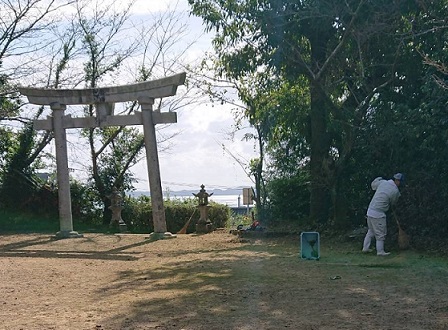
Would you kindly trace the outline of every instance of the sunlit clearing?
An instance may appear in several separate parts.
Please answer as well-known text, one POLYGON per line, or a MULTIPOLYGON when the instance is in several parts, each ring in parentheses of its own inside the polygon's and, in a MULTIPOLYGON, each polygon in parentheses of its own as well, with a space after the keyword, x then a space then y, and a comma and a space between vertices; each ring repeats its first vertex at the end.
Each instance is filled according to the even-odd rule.
POLYGON ((367 290, 363 288, 357 287, 355 288, 349 288, 348 290, 353 293, 367 293, 367 290))
POLYGON ((341 317, 349 319, 350 318, 352 318, 352 314, 349 311, 345 310, 338 310, 338 313, 341 317))

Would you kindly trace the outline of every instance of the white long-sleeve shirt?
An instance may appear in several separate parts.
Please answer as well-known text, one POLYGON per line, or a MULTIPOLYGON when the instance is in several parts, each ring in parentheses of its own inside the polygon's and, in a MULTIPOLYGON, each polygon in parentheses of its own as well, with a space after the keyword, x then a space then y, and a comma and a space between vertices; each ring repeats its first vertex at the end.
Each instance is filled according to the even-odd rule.
POLYGON ((369 205, 367 212, 367 216, 375 218, 380 218, 386 216, 386 212, 389 210, 390 206, 396 204, 400 195, 399 189, 393 180, 380 180, 377 177, 371 184, 373 190, 377 189, 369 205))

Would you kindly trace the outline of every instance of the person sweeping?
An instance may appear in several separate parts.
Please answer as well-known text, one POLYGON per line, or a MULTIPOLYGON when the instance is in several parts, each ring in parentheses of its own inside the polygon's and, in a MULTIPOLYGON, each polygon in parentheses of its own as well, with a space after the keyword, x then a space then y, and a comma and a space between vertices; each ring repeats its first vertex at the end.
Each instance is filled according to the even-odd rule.
POLYGON ((370 247, 372 238, 376 238, 376 250, 378 256, 386 256, 390 254, 389 252, 385 252, 384 247, 384 243, 387 233, 386 213, 390 207, 395 205, 400 197, 400 193, 399 189, 400 185, 403 185, 404 177, 403 173, 397 173, 392 177, 394 179, 386 180, 381 177, 375 178, 371 184, 371 188, 376 192, 372 198, 367 211, 367 220, 368 230, 364 239, 362 252, 371 252, 370 247))

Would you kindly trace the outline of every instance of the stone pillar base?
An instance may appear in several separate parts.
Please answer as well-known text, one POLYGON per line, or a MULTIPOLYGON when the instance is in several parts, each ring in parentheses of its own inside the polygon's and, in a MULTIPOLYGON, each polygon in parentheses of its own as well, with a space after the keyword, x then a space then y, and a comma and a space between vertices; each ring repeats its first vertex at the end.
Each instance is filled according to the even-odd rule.
POLYGON ((169 239, 178 237, 177 236, 177 235, 170 232, 158 233, 155 232, 151 233, 147 239, 154 240, 169 239))
POLYGON ((126 223, 122 220, 112 220, 109 225, 109 228, 111 232, 115 233, 120 232, 120 233, 124 233, 128 232, 128 228, 126 223))
POLYGON ((83 235, 78 233, 79 232, 73 231, 64 231, 60 230, 62 231, 57 232, 55 236, 53 237, 56 239, 74 238, 80 238, 84 237, 83 235))
POLYGON ((200 234, 209 233, 213 231, 213 224, 209 221, 205 222, 198 222, 196 225, 196 233, 200 234))
POLYGON ((121 233, 125 233, 128 232, 127 226, 125 222, 120 222, 119 225, 119 229, 121 233))

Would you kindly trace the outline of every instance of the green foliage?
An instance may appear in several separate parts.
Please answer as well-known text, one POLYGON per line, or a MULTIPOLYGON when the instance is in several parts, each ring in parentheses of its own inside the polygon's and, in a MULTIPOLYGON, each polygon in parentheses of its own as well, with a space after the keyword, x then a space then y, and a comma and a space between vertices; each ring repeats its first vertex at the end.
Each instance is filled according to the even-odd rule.
POLYGON ((31 199, 33 194, 38 188, 33 178, 34 168, 30 163, 30 154, 34 145, 34 133, 32 125, 26 125, 22 132, 18 133, 16 137, 18 140, 17 144, 11 141, 7 141, 7 147, 9 147, 5 156, 6 160, 3 178, 3 182, 0 193, 0 197, 4 207, 14 209, 20 208, 31 199))
POLYGON ((309 179, 307 171, 304 171, 300 174, 286 178, 276 178, 269 181, 268 187, 270 199, 269 204, 269 219, 268 224, 271 228, 282 224, 283 223, 291 223, 297 226, 303 227, 308 223, 309 207, 309 179))
POLYGON ((226 228, 229 229, 234 230, 240 225, 246 226, 250 226, 253 222, 252 216, 247 214, 239 214, 232 212, 231 211, 230 220, 227 224, 226 228))
MULTIPOLYGON (((103 224, 107 225, 111 220, 110 201, 107 197, 115 187, 118 191, 132 190, 132 184, 135 180, 129 170, 137 161, 144 144, 142 135, 137 129, 121 127, 105 127, 100 128, 84 129, 83 134, 88 138, 92 163, 91 170, 91 184, 96 189, 99 199, 103 204, 103 224)), ((110 7, 103 9, 99 7, 95 8, 94 16, 86 7, 78 7, 78 18, 77 27, 82 39, 82 46, 80 50, 86 57, 84 64, 84 80, 87 88, 97 88, 105 79, 113 77, 114 72, 120 70, 124 60, 130 57, 134 50, 133 40, 124 47, 120 39, 129 14, 130 3, 119 12, 110 7)), ((95 105, 84 106, 85 115, 93 116, 95 112, 95 105)), ((136 102, 127 105, 124 112, 129 115, 135 108, 136 102)))
POLYGON ((188 200, 186 201, 179 200, 173 199, 175 200, 170 200, 164 203, 167 226, 168 231, 175 233, 179 231, 187 222, 191 217, 191 220, 187 228, 187 233, 191 233, 195 231, 195 225, 199 218, 199 212, 194 204, 188 200))
MULTIPOLYGON (((388 178, 396 171, 405 172, 408 178, 396 213, 415 245, 424 247, 446 243, 448 228, 445 219, 448 208, 445 202, 448 196, 448 173, 446 166, 448 159, 448 95, 439 82, 446 81, 447 0, 409 2, 371 1, 301 1, 267 0, 255 1, 189 0, 194 14, 203 18, 209 30, 216 30, 214 43, 218 56, 218 72, 227 78, 237 79, 243 83, 238 95, 247 106, 243 114, 258 131, 250 139, 257 139, 263 153, 250 164, 251 173, 257 176, 257 192, 262 192, 267 177, 267 218, 276 226, 283 221, 299 226, 309 225, 307 215, 311 205, 321 210, 325 227, 350 228, 365 224, 364 215, 372 194, 369 184, 376 175, 388 178), (269 177, 263 167, 268 158, 269 177), (322 193, 312 200, 309 194, 322 193)), ((93 176, 98 186, 75 183, 71 186, 74 221, 78 225, 94 226, 101 224, 102 211, 107 212, 107 195, 114 185, 122 190, 132 188, 133 177, 126 172, 142 148, 142 140, 137 131, 106 128, 89 131, 93 153, 96 157, 93 176)), ((29 162, 35 143, 31 128, 27 128, 19 136, 6 128, 0 128, 0 157, 3 206, 25 209, 33 217, 50 216, 58 208, 54 205, 55 191, 43 191, 32 175, 37 164, 29 162)), ((85 65, 85 82, 90 87, 96 87, 101 80, 120 67, 125 52, 120 54, 103 36, 113 37, 123 22, 117 15, 118 21, 89 21, 80 17, 79 25, 84 27, 83 51, 90 56, 85 65)), ((139 199, 126 199, 122 218, 133 222, 132 231, 146 233, 152 231, 150 199, 143 197, 139 199)), ((199 215, 193 202, 166 200, 167 229, 175 233, 194 215, 187 231, 192 232, 199 215)), ((0 117, 16 115, 19 104, 12 94, 7 77, 0 75, 0 117)), ((211 204, 210 219, 222 228, 229 218, 228 208, 211 204)), ((391 237, 397 233, 393 221, 389 221, 391 237)), ((14 216, 10 223, 24 221, 24 217, 14 216)), ((63 57, 61 68, 66 67, 68 57, 63 57)))
POLYGON ((230 208, 227 206, 222 204, 214 203, 213 202, 209 205, 211 206, 209 210, 209 218, 212 222, 214 227, 217 228, 226 228, 230 218, 231 212, 230 208))
MULTIPOLYGON (((46 187, 35 193, 29 203, 19 210, 14 211, 2 209, 0 213, 0 233, 13 232, 55 232, 59 231, 57 192, 46 187)), ((91 188, 76 181, 71 181, 72 210, 74 227, 77 231, 110 232, 110 227, 102 224, 102 206, 91 188)), ((196 230, 195 226, 200 217, 195 199, 169 199, 164 202, 167 230, 176 234, 190 220, 186 233, 194 233, 196 230)), ((129 230, 133 233, 150 233, 154 231, 152 216, 150 196, 141 196, 136 198, 126 197, 123 204, 122 218, 126 223, 129 230)), ((208 211, 208 218, 213 224, 215 228, 227 228, 231 216, 229 206, 212 202, 208 211)))
POLYGON ((33 212, 29 212, 21 210, 19 211, 8 210, 2 209, 0 212, 0 233, 4 234, 7 233, 56 233, 59 229, 59 221, 57 216, 39 215, 33 212))
POLYGON ((144 144, 143 135, 136 129, 130 129, 128 128, 120 129, 118 135, 115 128, 102 129, 99 136, 106 147, 98 157, 97 162, 97 175, 100 179, 103 185, 111 190, 113 186, 120 190, 128 190, 132 189, 132 184, 135 180, 129 170, 129 168, 136 164, 138 160, 138 156, 143 149, 144 144))
MULTIPOLYGON (((408 234, 412 236, 414 245, 426 248, 446 240, 448 229, 445 219, 445 215, 448 210, 445 201, 448 196, 448 175, 445 164, 448 160, 448 150, 446 142, 448 138, 447 122, 448 114, 448 94, 430 78, 424 84, 414 84, 414 91, 408 91, 415 95, 420 94, 419 100, 403 95, 398 105, 384 101, 378 104, 376 113, 369 119, 370 125, 360 136, 359 143, 354 155, 357 165, 362 165, 366 170, 368 177, 363 179, 367 183, 376 176, 391 177, 393 171, 400 171, 407 174, 407 181, 402 193, 397 211, 400 222, 408 234)), ((394 228, 394 219, 390 216, 390 223, 394 228)), ((364 200, 366 208, 369 200, 364 200)))
MULTIPOLYGON (((424 2, 356 1, 304 1, 299 3, 279 0, 250 1, 189 0, 194 14, 201 17, 209 29, 216 32, 214 42, 222 75, 232 79, 248 79, 257 91, 243 90, 243 101, 249 104, 249 111, 245 115, 257 129, 266 145, 271 166, 270 180, 293 180, 297 171, 310 171, 310 219, 326 225, 355 226, 364 223, 364 214, 371 196, 368 183, 376 176, 390 177, 396 171, 411 173, 425 182, 438 181, 430 186, 443 201, 446 195, 447 172, 442 164, 446 163, 446 91, 441 90, 433 81, 443 82, 446 78, 446 56, 447 28, 445 24, 448 6, 446 0, 439 0, 428 5, 424 2), (270 72, 271 85, 265 84, 261 73, 270 72), (250 80, 256 73, 259 78, 255 83, 250 80)), ((280 190, 270 190, 269 199, 278 203, 280 190)), ((438 226, 445 232, 446 225, 441 220, 433 222, 432 232, 438 226)), ((443 219, 442 212, 436 212, 439 219, 443 219)), ((419 204, 430 210, 429 204, 419 204)), ((404 189, 402 202, 407 198, 404 189)), ((413 183, 411 177, 407 192, 413 183)), ((419 214, 415 211, 409 217, 419 214)))
POLYGON ((128 227, 132 232, 137 233, 149 233, 153 231, 154 227, 152 221, 151 203, 149 196, 140 196, 137 198, 127 197, 124 201, 124 207, 122 211, 122 219, 127 223, 128 227))
POLYGON ((70 185, 72 205, 72 214, 74 223, 85 225, 89 227, 94 227, 98 226, 102 224, 102 208, 103 206, 97 192, 92 185, 82 183, 76 180, 71 180, 70 185))
MULTIPOLYGON (((195 232, 195 225, 198 221, 200 217, 199 211, 193 199, 182 200, 178 199, 169 199, 164 202, 165 210, 165 214, 167 225, 167 230, 173 233, 176 233, 183 228, 190 219, 191 220, 187 228, 187 233, 191 233, 195 232)), ((150 197, 146 196, 141 196, 137 198, 129 197, 125 199, 124 208, 122 212, 122 218, 128 225, 133 233, 151 233, 154 229, 152 219, 152 215, 150 197)), ((216 228, 226 227, 230 217, 230 209, 224 205, 215 203, 211 203, 208 213, 209 219, 216 228)))
MULTIPOLYGON (((410 9, 388 4, 329 1, 306 1, 296 4, 285 1, 241 1, 237 3, 212 0, 206 1, 190 1, 194 14, 201 16, 209 28, 217 29, 214 44, 219 57, 223 75, 232 79, 246 79, 258 72, 269 72, 279 83, 267 90, 267 98, 248 93, 252 98, 240 93, 244 102, 249 103, 250 112, 246 115, 256 127, 265 143, 270 146, 276 163, 289 171, 293 168, 293 162, 283 162, 282 159, 292 159, 291 151, 297 155, 296 164, 303 164, 308 158, 311 179, 310 186, 310 218, 324 224, 327 220, 330 192, 338 190, 339 172, 343 170, 355 140, 354 128, 360 124, 373 90, 388 82, 394 74, 394 63, 400 36, 390 33, 403 28, 394 22, 410 9), (269 104, 272 97, 275 103, 269 104)), ((255 87, 264 85, 256 82, 255 87)))
MULTIPOLYGON (((9 83, 7 75, 0 74, 0 120, 16 116, 19 114, 20 107, 20 103, 19 99, 18 94, 13 86, 9 83)), ((0 68, 2 67, 1 58, 0 56, 0 68)))
POLYGON ((10 158, 15 151, 18 147, 18 143, 17 136, 12 130, 6 127, 0 127, 0 182, 3 180, 4 171, 9 161, 10 163, 10 158))
POLYGON ((28 195, 28 199, 21 201, 20 207, 14 208, 8 207, 10 208, 2 207, 0 210, 0 233, 27 232, 57 232, 59 229, 58 213, 57 196, 57 192, 52 189, 49 186, 43 185, 41 187, 34 190, 28 195))

